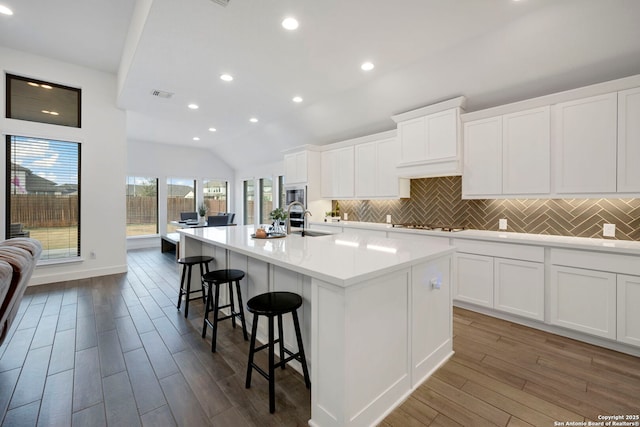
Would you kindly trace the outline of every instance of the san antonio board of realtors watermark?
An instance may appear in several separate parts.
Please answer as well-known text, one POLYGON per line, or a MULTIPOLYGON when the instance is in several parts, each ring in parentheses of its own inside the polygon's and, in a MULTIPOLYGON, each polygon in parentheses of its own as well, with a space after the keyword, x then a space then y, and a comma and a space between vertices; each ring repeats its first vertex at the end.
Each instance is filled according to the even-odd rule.
POLYGON ((554 421, 554 427, 589 427, 593 426, 612 427, 616 426, 625 427, 640 427, 640 414, 630 414, 626 415, 599 415, 597 421, 554 421))

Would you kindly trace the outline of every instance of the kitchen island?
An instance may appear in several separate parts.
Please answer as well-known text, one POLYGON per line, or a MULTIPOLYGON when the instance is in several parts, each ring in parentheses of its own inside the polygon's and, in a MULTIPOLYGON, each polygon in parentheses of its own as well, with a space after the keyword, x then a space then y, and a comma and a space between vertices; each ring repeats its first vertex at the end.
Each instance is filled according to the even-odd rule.
MULTIPOLYGON (((215 268, 239 268, 247 273, 241 284, 244 300, 267 291, 291 291, 302 295, 304 303, 300 313, 302 330, 311 376, 312 426, 362 426, 375 424, 402 401, 452 354, 451 273, 454 248, 445 243, 431 243, 366 236, 362 234, 343 233, 316 237, 289 236, 275 239, 254 239, 254 226, 189 229, 181 230, 181 256, 210 255, 215 258, 215 268)), ((296 348, 292 324, 285 323, 285 342, 288 347, 296 348)), ((260 324, 257 339, 264 340, 266 325, 260 324)), ((247 312, 248 322, 253 321, 247 312)))

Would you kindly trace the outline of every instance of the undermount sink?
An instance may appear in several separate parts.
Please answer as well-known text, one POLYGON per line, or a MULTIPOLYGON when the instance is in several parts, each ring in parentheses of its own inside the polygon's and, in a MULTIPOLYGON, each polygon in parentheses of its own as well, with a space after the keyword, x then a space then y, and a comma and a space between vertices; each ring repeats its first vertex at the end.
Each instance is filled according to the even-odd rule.
POLYGON ((290 234, 297 234, 303 236, 310 237, 314 237, 330 235, 331 233, 317 231, 307 230, 296 230, 298 231, 294 231, 290 234))

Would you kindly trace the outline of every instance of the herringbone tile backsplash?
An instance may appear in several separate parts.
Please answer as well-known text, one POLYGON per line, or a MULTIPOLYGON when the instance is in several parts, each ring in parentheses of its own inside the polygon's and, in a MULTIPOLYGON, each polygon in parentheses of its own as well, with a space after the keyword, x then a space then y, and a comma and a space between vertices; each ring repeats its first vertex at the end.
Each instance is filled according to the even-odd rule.
POLYGON ((391 215, 393 223, 413 223, 463 226, 467 228, 485 230, 498 230, 498 220, 505 217, 508 221, 508 231, 541 234, 601 238, 603 224, 612 223, 616 225, 616 239, 627 240, 640 240, 640 199, 520 199, 498 200, 461 200, 461 176, 419 179, 411 179, 411 198, 398 200, 371 200, 365 201, 339 200, 341 213, 348 212, 349 220, 381 223, 386 222, 386 215, 391 215))

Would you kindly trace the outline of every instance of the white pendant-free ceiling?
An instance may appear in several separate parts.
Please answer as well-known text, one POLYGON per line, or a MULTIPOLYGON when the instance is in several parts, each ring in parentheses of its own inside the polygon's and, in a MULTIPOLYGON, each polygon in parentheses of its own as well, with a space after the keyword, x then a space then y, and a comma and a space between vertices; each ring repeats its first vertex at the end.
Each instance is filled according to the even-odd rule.
POLYGON ((129 139, 209 148, 235 168, 282 159, 281 150, 303 144, 323 144, 395 128, 389 116, 460 95, 466 95, 468 111, 640 73, 640 0, 437 0, 232 0, 225 8, 211 0, 138 0, 134 7, 130 0, 55 1, 20 0, 11 5, 13 17, 0 16, 0 45, 122 74, 118 105, 127 110, 129 139), (294 30, 283 29, 282 21, 294 16, 300 26, 294 30), (151 95, 154 90, 175 94, 169 99, 151 95), (360 68, 365 61, 375 65, 369 72, 360 68), (232 81, 222 81, 223 73, 234 77, 232 81), (190 103, 200 106, 196 111, 186 108, 190 103), (292 102, 293 97, 301 97, 304 102, 292 102), (259 118, 258 123, 249 123, 251 117, 259 118))

